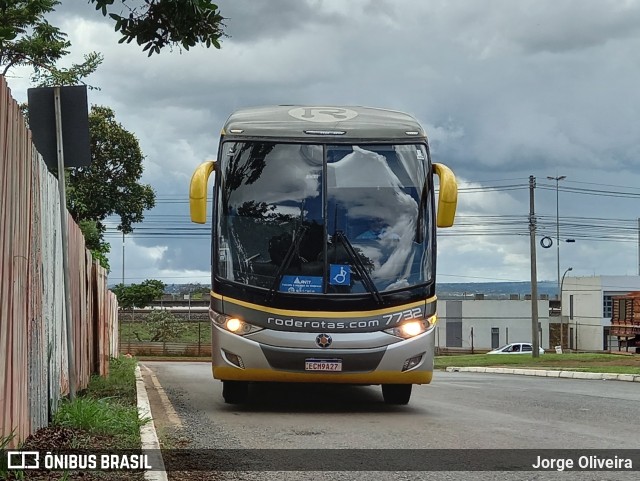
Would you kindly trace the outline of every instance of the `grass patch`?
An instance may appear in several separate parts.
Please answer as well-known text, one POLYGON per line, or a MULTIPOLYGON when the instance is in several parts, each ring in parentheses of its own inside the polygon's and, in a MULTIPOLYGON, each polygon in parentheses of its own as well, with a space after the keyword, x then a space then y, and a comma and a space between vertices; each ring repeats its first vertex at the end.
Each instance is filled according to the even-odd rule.
MULTIPOLYGON (((8 462, 5 456, 0 457, 0 479, 7 479, 10 473, 12 473, 8 468, 8 462)), ((15 435, 15 428, 9 435, 0 437, 0 452, 4 452, 5 449, 8 449, 10 443, 15 435)))
POLYGON ((116 399, 120 402, 135 406, 137 402, 135 371, 137 364, 137 359, 123 356, 110 359, 110 365, 109 374, 106 378, 94 374, 84 395, 94 399, 109 398, 116 399))
POLYGON ((126 448, 136 448, 140 446, 140 428, 147 420, 141 420, 138 413, 135 371, 137 364, 137 359, 121 356, 110 360, 109 373, 108 377, 93 376, 87 389, 72 401, 64 400, 59 404, 58 411, 54 414, 52 422, 53 426, 80 430, 93 435, 106 435, 116 438, 119 447, 126 448))
MULTIPOLYGON (((21 443, 19 449, 44 452, 69 450, 108 451, 141 448, 140 429, 148 420, 138 418, 135 371, 138 360, 122 356, 110 360, 109 374, 105 379, 95 375, 90 381, 88 388, 77 396, 73 401, 61 400, 50 426, 38 430, 21 443)), ((119 472, 92 471, 80 473, 75 471, 46 472, 38 471, 3 471, 0 463, 0 479, 32 479, 36 480, 65 479, 77 479, 81 476, 86 481, 101 481, 126 479, 132 481, 143 481, 144 477, 141 471, 119 472)), ((0 439, 0 449, 8 443, 9 439, 0 439)))
POLYGON ((116 399, 95 399, 83 396, 70 401, 63 401, 54 416, 53 422, 54 426, 81 430, 91 435, 108 435, 118 438, 118 447, 124 449, 140 448, 140 427, 145 423, 139 419, 137 407, 125 405, 116 399))
MULTIPOLYGON (((173 339, 167 342, 198 343, 199 340, 202 344, 209 344, 211 341, 211 326, 210 321, 178 321, 184 328, 177 338, 173 339)), ((142 322, 120 321, 120 340, 123 342, 130 341, 135 342, 139 339, 142 341, 148 341, 153 338, 154 333, 142 322)))
POLYGON ((536 358, 529 354, 511 355, 492 355, 486 354, 451 356, 435 356, 435 369, 442 369, 449 367, 509 367, 545 369, 556 370, 576 370, 588 372, 596 372, 640 375, 640 356, 630 356, 610 354, 553 354, 549 353, 536 358))

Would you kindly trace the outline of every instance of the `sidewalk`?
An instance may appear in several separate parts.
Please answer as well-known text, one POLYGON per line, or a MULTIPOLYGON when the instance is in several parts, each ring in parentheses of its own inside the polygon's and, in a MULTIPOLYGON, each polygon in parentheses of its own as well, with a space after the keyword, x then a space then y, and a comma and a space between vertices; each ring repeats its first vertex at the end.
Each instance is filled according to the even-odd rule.
POLYGON ((154 423, 145 384, 140 369, 139 363, 135 371, 137 392, 138 408, 141 418, 148 418, 149 422, 141 426, 140 430, 142 450, 150 454, 151 465, 158 468, 158 470, 144 472, 146 481, 167 481, 167 474, 164 468, 164 463, 160 449, 160 445, 154 423))
POLYGON ((515 368, 501 368, 479 367, 447 367, 445 372, 472 372, 521 375, 544 377, 564 378, 575 379, 602 380, 609 380, 633 382, 640 382, 640 375, 630 374, 599 373, 572 371, 550 370, 529 369, 515 368))

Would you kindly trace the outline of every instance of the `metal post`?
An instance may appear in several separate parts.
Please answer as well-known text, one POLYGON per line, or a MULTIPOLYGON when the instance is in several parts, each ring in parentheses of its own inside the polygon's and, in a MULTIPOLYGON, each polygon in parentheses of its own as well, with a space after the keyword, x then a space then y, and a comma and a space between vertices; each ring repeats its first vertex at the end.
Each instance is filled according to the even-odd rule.
POLYGON ((470 331, 471 335, 471 354, 474 354, 474 330, 472 326, 470 331))
POLYGON ((564 348, 563 341, 563 302, 562 298, 564 278, 569 271, 572 271, 572 267, 569 267, 564 273, 562 277, 560 289, 560 344, 561 348, 564 348))
POLYGON ((530 205, 529 226, 530 234, 531 278, 532 315, 532 341, 533 349, 532 356, 535 358, 539 357, 538 315, 538 296, 537 281, 536 238, 535 240, 536 229, 535 206, 534 191, 536 184, 536 180, 534 176, 529 176, 530 205))
POLYGON ((125 278, 125 234, 123 231, 122 236, 122 284, 124 288, 125 278))
POLYGON ((68 253, 68 234, 65 181, 64 158, 62 130, 61 109, 61 100, 60 87, 54 87, 54 101, 56 130, 57 152, 58 180, 60 202, 61 224, 62 254, 64 282, 66 321, 67 359, 68 363, 69 393, 69 397, 72 402, 75 398, 76 392, 75 359, 74 352, 72 310, 68 253))
POLYGON ((554 177, 548 176, 547 179, 556 181, 556 235, 557 257, 557 274, 558 292, 558 296, 560 296, 561 281, 560 274, 560 247, 559 224, 559 181, 564 180, 567 176, 560 176, 554 177))
POLYGON ((561 297, 560 272, 560 256, 559 221, 559 180, 557 177, 556 182, 556 236, 557 258, 557 279, 559 280, 558 289, 558 293, 561 297))

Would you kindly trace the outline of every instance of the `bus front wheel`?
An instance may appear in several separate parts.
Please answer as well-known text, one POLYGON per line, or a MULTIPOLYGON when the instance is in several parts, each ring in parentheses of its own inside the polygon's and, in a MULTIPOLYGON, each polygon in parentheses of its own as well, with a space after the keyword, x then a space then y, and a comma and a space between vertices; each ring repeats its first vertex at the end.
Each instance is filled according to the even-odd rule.
POLYGON ((223 397, 225 402, 229 404, 238 404, 243 403, 247 400, 248 394, 248 383, 243 381, 223 381, 223 397))
POLYGON ((412 388, 412 384, 382 384, 382 391, 385 404, 400 405, 404 405, 408 404, 411 396, 412 388))

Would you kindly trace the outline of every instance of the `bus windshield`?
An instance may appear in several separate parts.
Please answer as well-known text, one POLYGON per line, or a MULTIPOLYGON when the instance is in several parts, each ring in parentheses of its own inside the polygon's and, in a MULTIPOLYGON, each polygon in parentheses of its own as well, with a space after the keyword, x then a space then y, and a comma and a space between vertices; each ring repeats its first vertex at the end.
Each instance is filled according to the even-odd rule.
POLYGON ((371 294, 375 296, 423 284, 432 281, 435 253, 432 203, 427 180, 430 167, 426 144, 311 144, 258 141, 230 142, 222 144, 219 168, 215 257, 216 277, 262 289, 270 293, 371 294))

